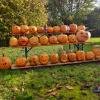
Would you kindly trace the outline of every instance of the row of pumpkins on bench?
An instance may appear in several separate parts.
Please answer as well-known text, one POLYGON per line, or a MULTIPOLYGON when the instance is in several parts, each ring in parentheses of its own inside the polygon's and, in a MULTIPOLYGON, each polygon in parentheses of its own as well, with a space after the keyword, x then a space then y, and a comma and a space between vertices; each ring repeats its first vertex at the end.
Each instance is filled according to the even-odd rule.
POLYGON ((85 42, 90 39, 91 34, 89 33, 91 32, 80 30, 82 31, 78 31, 76 35, 72 34, 71 35, 61 34, 57 36, 53 35, 49 37, 48 37, 45 35, 39 37, 35 36, 33 36, 30 38, 29 39, 25 36, 18 37, 20 38, 18 39, 14 37, 14 36, 10 38, 10 43, 9 41, 10 46, 14 47, 15 46, 19 46, 17 45, 21 46, 25 46, 29 45, 34 46, 39 44, 43 45, 54 44, 59 44, 57 43, 61 44, 64 43, 62 44, 67 43, 72 43, 85 42))
MULTIPOLYGON (((15 66, 21 68, 19 67, 31 66, 44 65, 48 65, 49 63, 53 64, 62 63, 72 62, 79 61, 92 60, 96 59, 100 59, 100 49, 93 49, 93 51, 89 51, 87 52, 80 50, 75 52, 71 52, 71 51, 67 53, 64 51, 59 55, 56 53, 54 53, 50 54, 50 56, 46 53, 45 53, 38 55, 34 55, 26 59, 25 57, 18 57, 15 62, 15 66)), ((10 59, 7 57, 4 56, 0 57, 0 69, 8 69, 12 67, 12 63, 10 59)))
POLYGON ((46 32, 51 33, 61 33, 59 32, 64 33, 70 32, 75 33, 80 30, 86 30, 86 27, 83 25, 79 25, 78 27, 78 25, 73 23, 73 24, 68 25, 70 26, 66 25, 54 26, 55 27, 50 26, 44 27, 37 26, 39 27, 34 26, 20 25, 22 26, 14 25, 12 27, 12 34, 18 35, 19 34, 36 34, 37 33, 41 34, 42 32, 42 34, 46 32))

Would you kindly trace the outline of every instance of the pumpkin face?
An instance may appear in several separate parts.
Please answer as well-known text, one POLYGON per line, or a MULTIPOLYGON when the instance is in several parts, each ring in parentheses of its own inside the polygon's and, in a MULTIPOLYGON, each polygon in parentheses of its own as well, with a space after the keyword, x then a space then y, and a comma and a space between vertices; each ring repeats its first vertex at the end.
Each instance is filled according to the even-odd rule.
POLYGON ((77 25, 75 24, 70 24, 69 28, 70 26, 70 32, 75 33, 77 32, 77 25))
POLYGON ((29 27, 26 25, 22 25, 20 26, 21 28, 21 33, 23 34, 27 34, 29 30, 29 27))
POLYGON ((68 57, 69 61, 73 62, 76 61, 76 54, 74 52, 70 52, 69 54, 68 52, 68 57))
POLYGON ((48 54, 44 53, 45 54, 41 54, 39 57, 39 60, 40 64, 45 65, 47 65, 49 61, 49 57, 48 54))
POLYGON ((76 35, 69 35, 68 37, 69 43, 77 43, 77 40, 76 35))
POLYGON ((18 41, 17 38, 13 37, 11 37, 9 43, 10 46, 14 47, 18 45, 18 41))
POLYGON ((33 46, 38 45, 39 44, 39 40, 38 37, 34 36, 29 39, 29 43, 33 46))
POLYGON ((95 59, 95 54, 91 51, 87 52, 86 51, 85 57, 86 55, 86 60, 91 60, 95 59))
POLYGON ((23 36, 19 38, 18 42, 20 46, 26 46, 28 43, 28 38, 24 36, 23 36))
POLYGON ((62 33, 66 33, 68 30, 68 26, 66 25, 61 25, 60 30, 62 33))
POLYGON ((63 34, 59 35, 58 36, 58 42, 61 43, 67 43, 68 41, 68 36, 63 34))
POLYGON ((89 40, 91 36, 90 32, 81 30, 82 31, 77 32, 76 36, 78 41, 81 42, 85 42, 89 40))
POLYGON ((85 32, 86 28, 84 25, 80 25, 79 27, 78 25, 78 31, 83 30, 84 30, 85 32))
POLYGON ((0 69, 7 69, 11 68, 12 63, 10 59, 7 57, 0 57, 0 69))
POLYGON ((48 33, 53 33, 53 27, 48 27, 47 30, 48 33))
POLYGON ((50 60, 52 64, 53 63, 54 64, 59 62, 59 58, 58 54, 54 53, 53 52, 50 56, 50 60))
POLYGON ((84 61, 85 59, 85 52, 83 51, 77 51, 76 54, 77 60, 80 61, 84 61))
POLYGON ((20 26, 14 25, 12 28, 12 33, 16 34, 20 34, 21 30, 20 26))
POLYGON ((60 27, 58 26, 54 26, 53 29, 54 33, 59 33, 60 31, 60 27))
POLYGON ((44 27, 39 27, 38 25, 37 30, 37 32, 40 33, 44 33, 45 32, 44 27))
POLYGON ((38 39, 40 39, 40 44, 43 45, 47 45, 49 40, 47 36, 45 35, 43 36, 42 36, 38 39))
POLYGON ((35 26, 29 26, 29 31, 32 35, 33 34, 37 32, 37 27, 35 26))
POLYGON ((58 41, 56 36, 50 36, 49 39, 49 43, 52 44, 57 44, 58 41))
POLYGON ((27 63, 27 61, 25 57, 20 57, 16 59, 16 67, 25 67, 27 63))

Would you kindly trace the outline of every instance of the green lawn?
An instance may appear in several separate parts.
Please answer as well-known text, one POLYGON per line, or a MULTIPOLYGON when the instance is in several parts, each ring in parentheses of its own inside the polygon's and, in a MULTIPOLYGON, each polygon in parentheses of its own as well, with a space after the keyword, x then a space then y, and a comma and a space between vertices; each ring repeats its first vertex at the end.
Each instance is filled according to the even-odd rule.
MULTIPOLYGON (((100 63, 91 63, 87 64, 71 65, 62 66, 58 66, 50 68, 43 69, 29 70, 0 70, 0 100, 81 100, 98 100, 100 99, 99 96, 93 93, 92 94, 92 89, 96 86, 94 85, 100 84, 100 63), (87 83, 88 83, 92 84, 92 87, 88 89, 84 90, 80 90, 81 86, 87 83), (73 88, 72 90, 68 89, 67 86, 72 86, 73 88)), ((17 56, 24 55, 22 49, 2 48, 0 50, 0 56, 3 53, 11 58, 13 61, 14 62, 17 56)), ((28 55, 43 53, 41 52, 46 52, 50 54, 52 52, 56 52, 63 46, 58 46, 52 47, 48 46, 50 47, 37 47, 31 50, 30 54, 28 55)), ((100 40, 100 38, 96 39, 91 39, 91 42, 96 41, 94 42, 99 42, 100 40)), ((85 48, 86 50, 90 50, 91 49, 91 45, 87 45, 85 48)))

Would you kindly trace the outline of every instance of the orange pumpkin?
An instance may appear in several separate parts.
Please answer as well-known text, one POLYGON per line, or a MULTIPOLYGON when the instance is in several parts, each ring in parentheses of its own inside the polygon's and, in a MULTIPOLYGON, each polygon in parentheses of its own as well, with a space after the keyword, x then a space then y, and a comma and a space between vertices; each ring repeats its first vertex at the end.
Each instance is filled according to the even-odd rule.
POLYGON ((32 35, 33 34, 37 32, 37 27, 35 26, 29 26, 29 31, 32 35))
POLYGON ((27 63, 27 59, 24 57, 18 57, 16 60, 16 64, 15 62, 16 66, 17 67, 25 67, 27 63))
POLYGON ((26 46, 28 43, 28 38, 24 36, 21 36, 18 40, 19 45, 22 46, 26 46))
POLYGON ((39 38, 41 46, 42 45, 47 45, 49 40, 47 36, 45 35, 43 36, 42 36, 39 38))
POLYGON ((52 44, 57 44, 58 42, 58 41, 56 36, 50 36, 49 39, 49 43, 52 44))
POLYGON ((59 62, 59 57, 57 53, 53 53, 50 55, 50 59, 51 63, 53 63, 54 64, 59 62))
POLYGON ((66 33, 68 30, 68 26, 66 25, 61 25, 60 30, 62 33, 66 33))
POLYGON ((9 58, 5 56, 1 57, 0 58, 0 69, 7 69, 11 68, 12 63, 10 59, 11 58, 9 58))
POLYGON ((12 33, 16 34, 20 34, 21 30, 20 26, 14 25, 12 28, 12 33))
POLYGON ((77 32, 77 25, 75 24, 70 24, 69 28, 70 26, 70 32, 75 33, 77 32))
POLYGON ((83 30, 85 31, 86 29, 85 25, 79 25, 78 27, 78 31, 83 30))
POLYGON ((63 34, 59 35, 58 36, 58 42, 61 43, 67 43, 68 41, 68 36, 63 34))
POLYGON ((88 51, 87 53, 86 51, 85 57, 86 55, 86 60, 94 60, 95 59, 95 55, 92 51, 88 51))
POLYGON ((30 38, 29 41, 29 42, 32 46, 37 45, 39 44, 39 40, 38 37, 34 36, 30 38))
POLYGON ((48 54, 44 53, 39 55, 39 60, 40 64, 45 65, 47 65, 49 61, 49 57, 48 54))
POLYGON ((60 27, 58 26, 54 26, 53 29, 54 33, 59 33, 60 31, 60 27))
POLYGON ((37 32, 40 33, 44 33, 45 32, 44 27, 39 27, 38 25, 37 30, 37 32))
POLYGON ((17 38, 15 38, 14 36, 10 38, 9 45, 13 47, 17 46, 18 45, 18 41, 17 38))
POLYGON ((77 40, 76 35, 73 34, 68 36, 69 43, 77 43, 77 40))
POLYGON ((68 56, 69 61, 73 62, 76 61, 76 53, 72 52, 70 52, 69 51, 68 56))
POLYGON ((26 25, 22 25, 20 26, 21 28, 21 33, 23 34, 27 34, 29 31, 29 27, 26 25))
POLYGON ((89 40, 91 36, 90 32, 81 30, 77 32, 76 37, 79 42, 85 42, 89 40))
POLYGON ((47 30, 48 33, 53 33, 53 27, 48 27, 47 30))
POLYGON ((85 52, 80 50, 76 52, 76 56, 78 61, 84 61, 85 59, 85 52))

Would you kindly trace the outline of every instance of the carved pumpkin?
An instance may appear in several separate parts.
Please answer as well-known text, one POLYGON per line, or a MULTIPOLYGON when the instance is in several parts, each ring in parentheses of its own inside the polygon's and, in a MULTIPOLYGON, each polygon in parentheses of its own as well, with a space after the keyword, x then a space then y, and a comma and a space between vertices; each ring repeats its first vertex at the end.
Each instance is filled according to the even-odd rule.
POLYGON ((16 64, 15 62, 16 66, 17 67, 25 67, 27 63, 27 59, 24 57, 18 57, 16 60, 16 64))
POLYGON ((69 61, 73 62, 76 61, 76 53, 72 52, 70 52, 69 51, 68 56, 69 61))
POLYGON ((37 30, 37 32, 40 33, 44 33, 45 32, 44 27, 39 27, 38 25, 37 30))
POLYGON ((18 40, 19 45, 22 46, 26 46, 28 43, 28 38, 24 36, 21 36, 18 40))
POLYGON ((64 63, 68 62, 68 56, 65 51, 63 51, 60 56, 60 60, 63 64, 64 63))
POLYGON ((18 45, 18 41, 17 38, 15 38, 14 36, 10 38, 9 45, 13 47, 17 46, 18 45))
POLYGON ((37 27, 35 26, 29 26, 29 31, 32 35, 33 34, 37 32, 37 27))
POLYGON ((49 61, 49 57, 48 54, 44 53, 44 54, 39 55, 39 60, 40 64, 45 65, 47 65, 49 61))
POLYGON ((62 33, 66 33, 68 30, 68 26, 66 25, 61 25, 60 30, 62 33))
POLYGON ((86 29, 85 25, 79 25, 78 27, 78 31, 83 30, 85 31, 86 29))
POLYGON ((77 40, 76 35, 72 35, 74 34, 68 36, 69 43, 77 43, 77 40))
POLYGON ((34 66, 39 64, 39 57, 37 55, 33 55, 30 59, 29 61, 31 66, 34 66))
POLYGON ((59 33, 60 31, 60 27, 58 26, 54 26, 53 29, 54 33, 59 33))
POLYGON ((50 36, 49 39, 49 43, 52 44, 57 44, 58 42, 58 41, 56 36, 50 36))
POLYGON ((38 37, 34 36, 30 38, 29 41, 29 42, 32 46, 37 45, 39 44, 39 40, 38 37))
POLYGON ((53 63, 54 64, 59 62, 59 57, 57 53, 53 53, 50 55, 50 59, 51 63, 53 63))
POLYGON ((43 36, 42 36, 38 39, 40 39, 40 44, 43 45, 47 45, 49 40, 47 36, 45 35, 43 36))
POLYGON ((76 57, 78 61, 84 61, 85 59, 85 52, 80 50, 76 52, 76 57))
POLYGON ((2 57, 0 57, 0 69, 7 69, 11 68, 12 63, 10 59, 8 57, 4 56, 2 57))
POLYGON ((70 32, 75 33, 77 32, 77 25, 75 24, 70 24, 69 28, 70 26, 70 32))
POLYGON ((48 33, 53 33, 53 27, 48 27, 47 30, 48 33))
POLYGON ((29 27, 26 25, 22 25, 20 26, 21 28, 21 33, 23 34, 27 34, 29 31, 29 27))
POLYGON ((85 42, 89 40, 91 36, 90 32, 81 30, 77 32, 76 37, 79 42, 85 42))
POLYGON ((68 41, 68 36, 63 34, 59 35, 58 36, 58 42, 61 43, 67 43, 68 41))
POLYGON ((91 60, 95 59, 95 54, 91 51, 87 51, 89 52, 86 52, 85 56, 86 54, 86 60, 91 60))
POLYGON ((16 34, 20 34, 21 30, 20 26, 14 25, 12 28, 12 33, 16 34))

